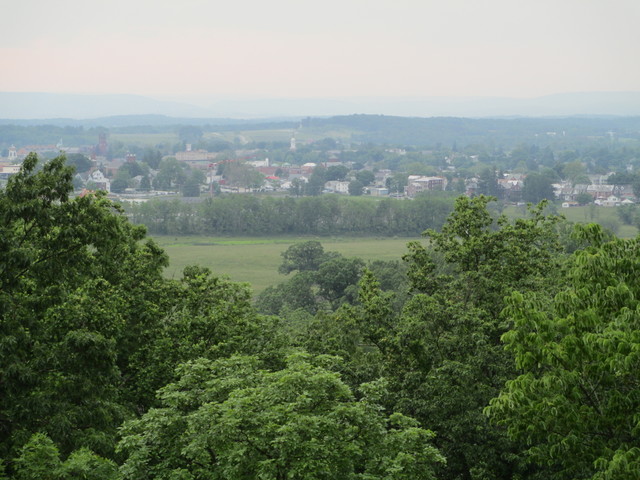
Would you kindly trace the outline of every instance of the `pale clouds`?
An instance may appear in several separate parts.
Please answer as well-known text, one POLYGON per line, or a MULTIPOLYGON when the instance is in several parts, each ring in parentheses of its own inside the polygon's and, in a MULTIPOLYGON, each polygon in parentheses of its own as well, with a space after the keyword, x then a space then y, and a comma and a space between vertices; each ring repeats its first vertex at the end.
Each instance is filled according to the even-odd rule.
POLYGON ((491 0, 479 1, 341 0, 310 1, 298 0, 240 0, 233 2, 186 0, 170 3, 145 0, 114 0, 110 2, 21 0, 4 8, 6 20, 0 32, 0 58, 5 72, 0 79, 0 91, 32 91, 190 95, 197 94, 278 97, 419 96, 533 96, 570 91, 619 91, 640 89, 640 68, 635 60, 640 39, 640 3, 635 0, 491 0))

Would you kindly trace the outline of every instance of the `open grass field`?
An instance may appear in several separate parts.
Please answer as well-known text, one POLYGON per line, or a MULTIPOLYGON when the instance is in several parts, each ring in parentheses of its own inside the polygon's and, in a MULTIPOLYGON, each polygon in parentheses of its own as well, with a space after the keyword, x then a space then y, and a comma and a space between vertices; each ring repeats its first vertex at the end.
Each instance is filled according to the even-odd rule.
POLYGON ((281 254, 292 244, 312 240, 319 240, 326 251, 336 251, 347 257, 358 257, 368 260, 399 260, 406 251, 406 244, 415 238, 385 238, 365 237, 361 238, 309 237, 232 238, 227 237, 171 236, 153 236, 154 240, 166 251, 170 258, 170 266, 165 272, 168 277, 179 278, 184 267, 195 264, 209 268, 217 275, 228 275, 233 281, 247 282, 251 284, 255 293, 259 293, 270 285, 277 284, 288 278, 276 272, 282 260, 281 254))
POLYGON ((180 141, 179 136, 175 133, 112 133, 110 136, 110 141, 119 141, 126 145, 143 146, 149 146, 153 147, 160 144, 167 144, 172 145, 180 141))
MULTIPOLYGON (((284 281, 287 277, 276 272, 282 260, 281 254, 292 244, 309 240, 319 240, 326 251, 336 251, 347 257, 359 257, 365 260, 398 260, 407 252, 406 243, 420 238, 356 237, 216 237, 194 236, 153 236, 154 240, 166 251, 170 258, 170 265, 165 273, 167 277, 180 278, 183 267, 195 264, 210 268, 217 275, 225 275, 235 281, 250 283, 256 295, 268 287, 284 281)), ((622 225, 614 208, 598 207, 592 208, 586 207, 559 208, 557 212, 573 222, 596 222, 608 227, 616 226, 618 236, 628 238, 638 235, 638 230, 635 226, 622 225)), ((512 219, 522 214, 522 208, 509 206, 503 212, 512 219)))
MULTIPOLYGON (((238 138, 245 142, 258 142, 262 141, 271 142, 289 142, 293 133, 292 129, 247 130, 246 130, 238 129, 239 130, 220 132, 206 132, 203 137, 210 139, 219 139, 232 142, 238 138)), ((301 143, 320 140, 328 137, 336 139, 348 139, 358 131, 350 129, 339 130, 327 128, 303 128, 305 129, 295 131, 296 140, 301 143)))

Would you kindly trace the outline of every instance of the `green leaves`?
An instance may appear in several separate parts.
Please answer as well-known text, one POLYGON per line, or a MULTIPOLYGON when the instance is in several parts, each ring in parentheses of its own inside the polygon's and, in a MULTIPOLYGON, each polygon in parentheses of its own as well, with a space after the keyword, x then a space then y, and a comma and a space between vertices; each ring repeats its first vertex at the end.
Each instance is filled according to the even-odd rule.
POLYGON ((255 357, 234 357, 214 362, 202 360, 183 365, 179 381, 162 389, 163 408, 151 411, 140 419, 126 424, 119 449, 128 455, 122 469, 126 478, 170 478, 174 474, 192 474, 195 478, 230 479, 250 478, 335 479, 432 478, 433 465, 444 460, 429 443, 433 434, 417 427, 414 421, 400 415, 386 418, 377 404, 367 400, 357 401, 350 388, 340 380, 339 375, 328 369, 336 359, 297 354, 289 357, 286 369, 274 371, 260 370, 255 357))
MULTIPOLYGON (((495 421, 508 427, 510 435, 528 443, 530 460, 561 469, 558 478, 635 478, 640 468, 637 452, 637 412, 640 407, 640 384, 636 376, 640 363, 640 312, 637 305, 640 292, 637 281, 637 273, 640 266, 638 240, 615 240, 605 243, 598 243, 574 254, 572 268, 569 273, 570 287, 556 296, 554 304, 541 303, 535 295, 512 295, 506 312, 514 322, 514 329, 503 336, 507 347, 515 353, 517 366, 524 373, 509 383, 486 411, 495 421)), ((590 227, 592 239, 600 237, 597 227, 590 227)))

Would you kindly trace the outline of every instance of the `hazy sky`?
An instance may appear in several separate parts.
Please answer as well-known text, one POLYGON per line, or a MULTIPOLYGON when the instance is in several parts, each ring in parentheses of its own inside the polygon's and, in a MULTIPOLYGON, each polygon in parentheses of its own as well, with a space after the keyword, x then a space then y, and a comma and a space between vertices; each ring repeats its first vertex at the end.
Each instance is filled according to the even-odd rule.
POLYGON ((3 20, 0 30, 0 91, 18 91, 76 93, 122 93, 181 96, 197 95, 251 97, 450 96, 497 96, 528 97, 575 91, 640 91, 640 0, 185 0, 113 0, 96 2, 88 0, 3 0, 3 20))

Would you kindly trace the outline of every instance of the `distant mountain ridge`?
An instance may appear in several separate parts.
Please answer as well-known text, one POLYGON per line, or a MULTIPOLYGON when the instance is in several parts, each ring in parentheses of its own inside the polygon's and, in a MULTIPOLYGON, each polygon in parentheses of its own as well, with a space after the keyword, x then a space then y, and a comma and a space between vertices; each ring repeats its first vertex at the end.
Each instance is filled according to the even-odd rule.
POLYGON ((109 117, 120 117, 117 121, 126 123, 122 116, 145 116, 148 122, 170 122, 165 117, 229 121, 241 119, 292 118, 362 114, 377 114, 416 117, 495 117, 594 116, 610 115, 619 116, 631 116, 640 115, 640 92, 594 92, 558 94, 532 98, 478 97, 400 97, 332 98, 232 99, 211 99, 203 98, 186 101, 164 100, 138 95, 91 95, 17 92, 0 92, 0 119, 24 120, 31 119, 66 121, 95 119, 109 117))

